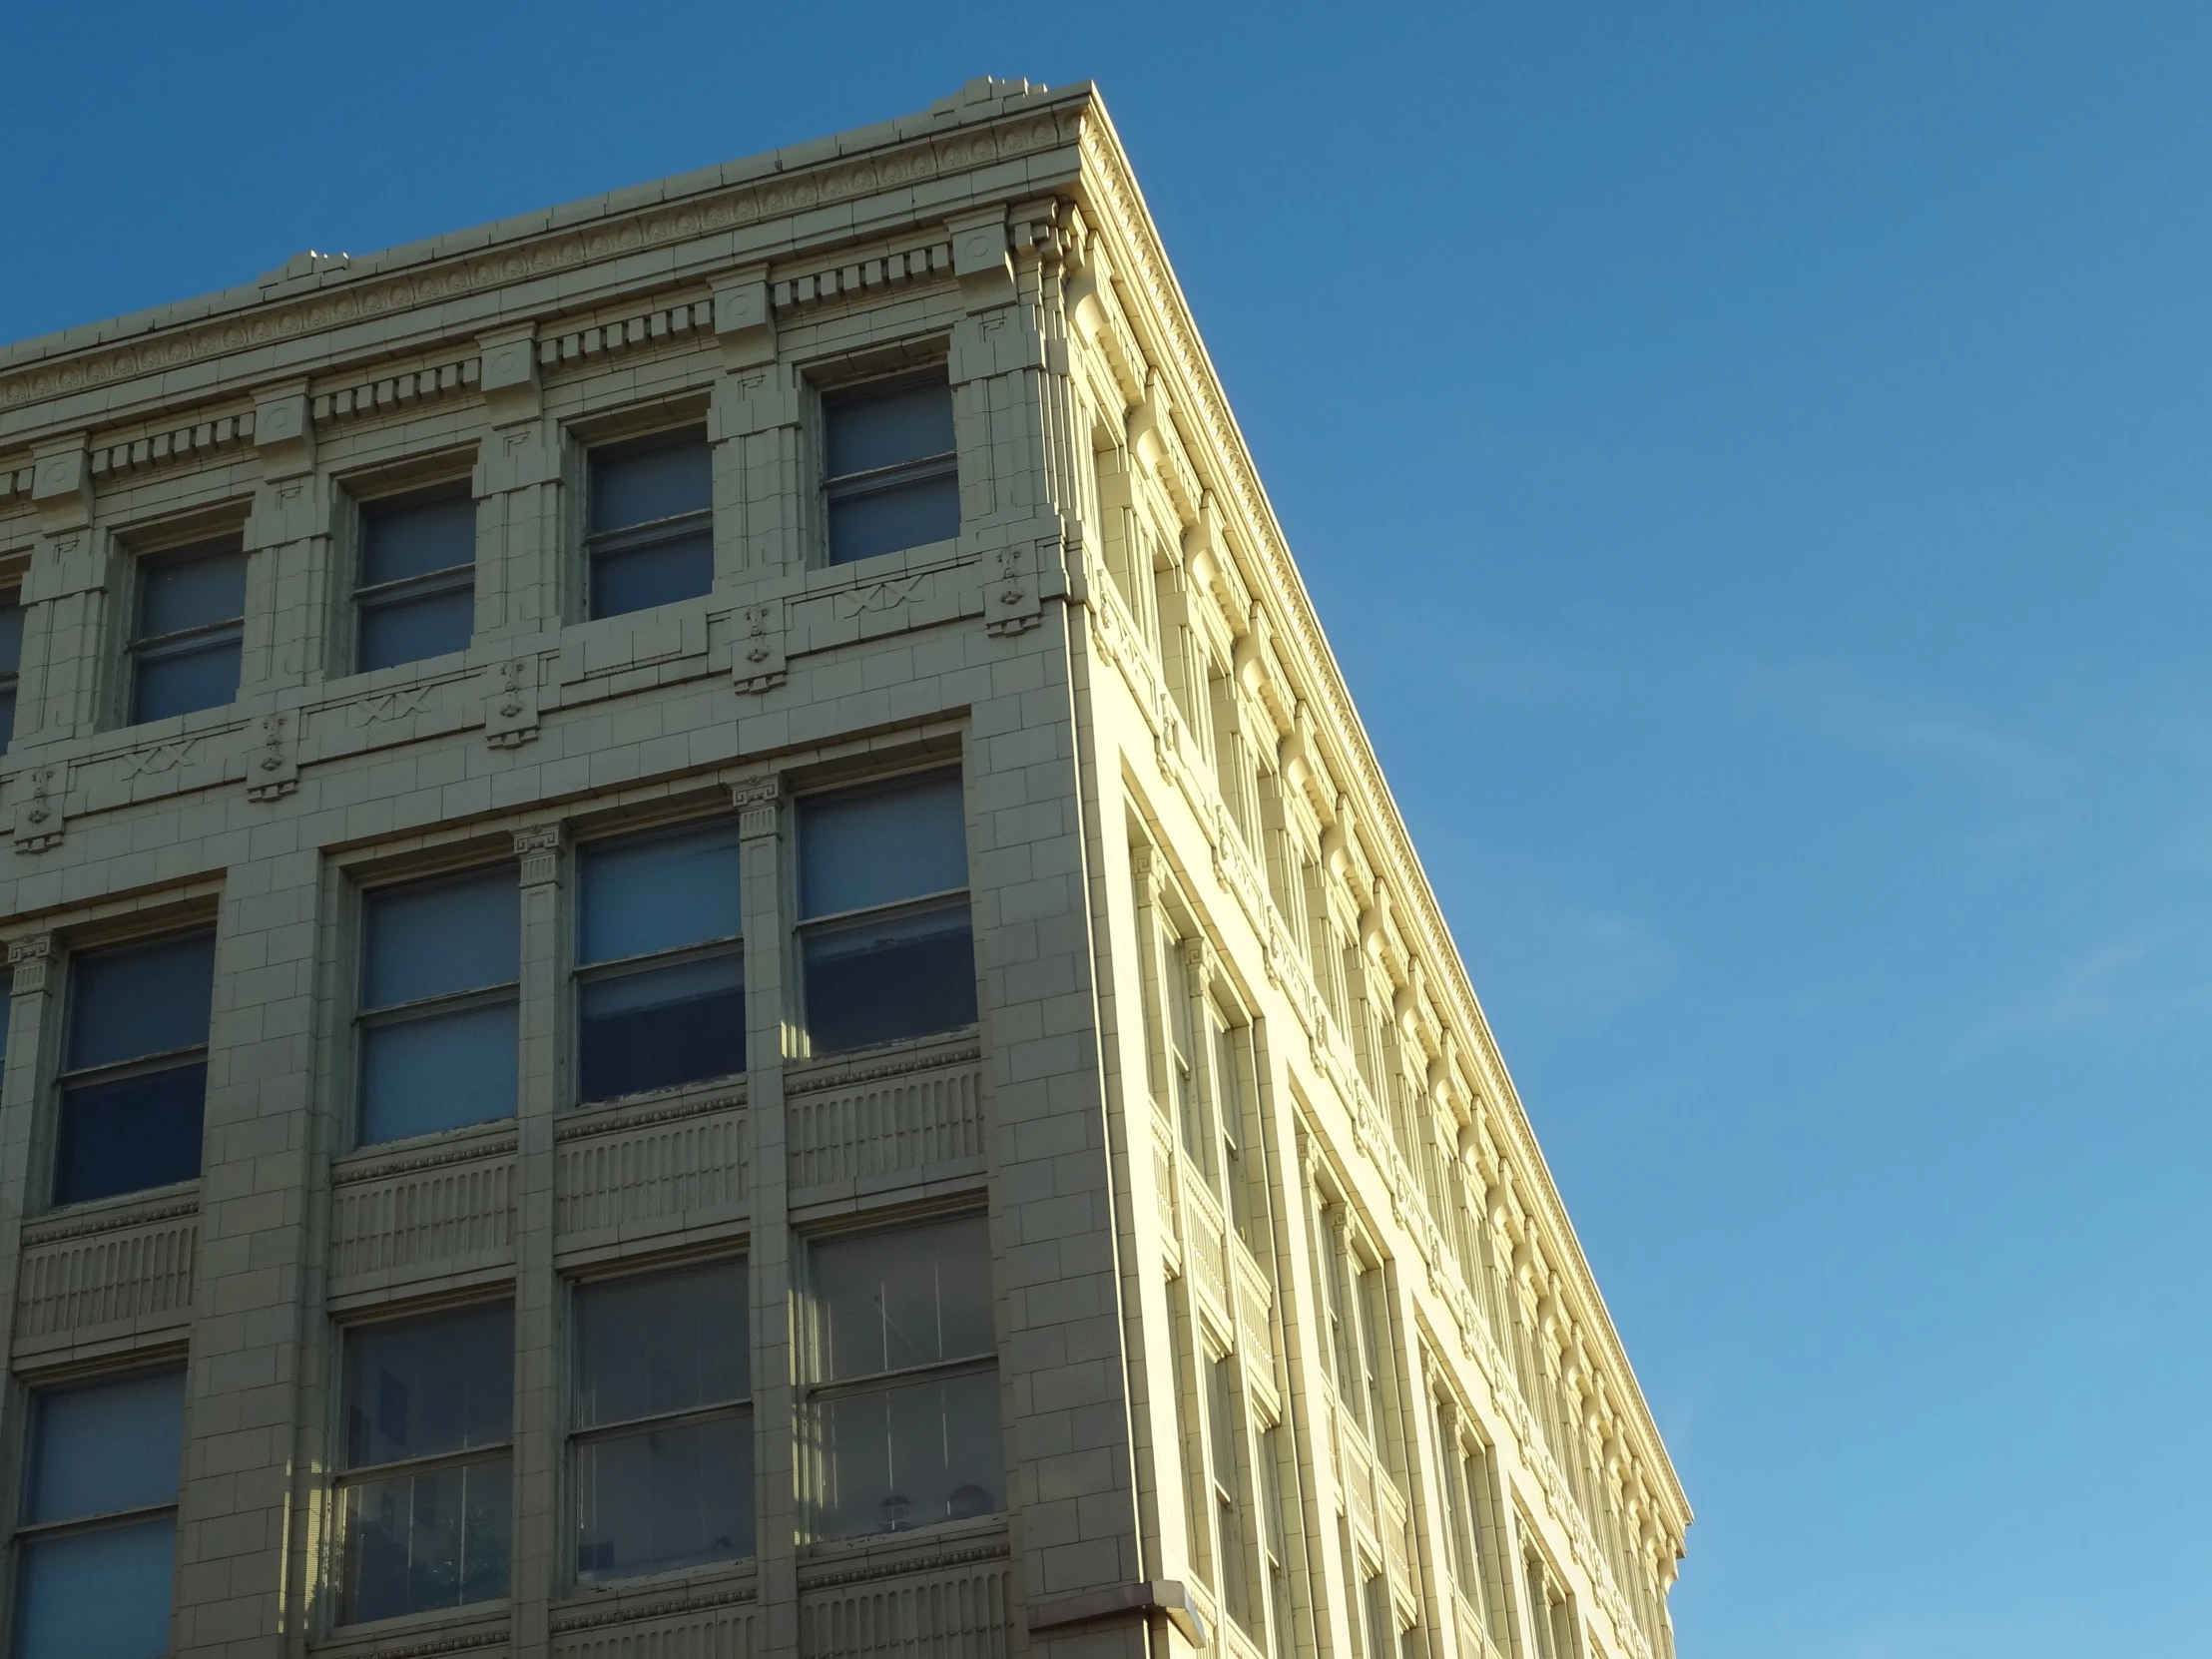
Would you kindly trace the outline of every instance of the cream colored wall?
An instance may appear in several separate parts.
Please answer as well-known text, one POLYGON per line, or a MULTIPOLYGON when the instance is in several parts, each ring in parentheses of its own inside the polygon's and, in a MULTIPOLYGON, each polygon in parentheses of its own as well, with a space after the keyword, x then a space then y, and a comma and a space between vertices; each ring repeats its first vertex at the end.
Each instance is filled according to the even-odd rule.
POLYGON ((187 1355, 191 1381, 176 1629, 179 1653, 474 1651, 608 1656, 647 1639, 734 1653, 889 1653, 899 1642, 864 1619, 893 1607, 980 1651, 1137 1652, 1148 1628, 1129 1618, 1026 1630, 1118 1585, 1218 1579, 1204 1515, 1187 1513, 1175 1395, 1202 1445, 1207 1407, 1189 1357, 1228 1353, 1251 1410, 1287 1432, 1298 1652, 1357 1654, 1344 1545, 1380 1563, 1437 1655, 1481 1652, 1454 1606, 1433 1481, 1431 1396, 1493 1446, 1503 1549, 1540 1549, 1571 1590, 1594 1653, 1666 1653, 1663 1593, 1688 1512, 1294 577, 1094 96, 978 82, 921 116, 341 267, 298 261, 253 287, 0 352, 0 580, 17 573, 29 613, 18 739, 0 766, 14 1023, 0 1103, 0 1277, 14 1424, 31 1384, 163 1355, 187 1355), (790 1468, 793 1230, 967 1200, 991 1214, 1010 1489, 1007 1520, 870 1549, 802 1547, 790 1468), (758 1563, 620 1590, 570 1591, 558 1570, 561 1287, 583 1269, 743 1246, 751 1266, 762 1498, 758 1563), (505 1291, 518 1310, 516 1592, 511 1604, 362 1638, 329 1630, 325 1602, 334 1321, 505 1291), (976 1033, 847 1062, 806 1060, 786 1016, 790 793, 823 781, 957 756, 966 782, 981 1017, 976 1033), (737 812, 745 836, 751 1070, 744 1079, 580 1114, 565 1108, 567 881, 577 837, 697 812, 737 812), (517 859, 525 886, 522 1110, 515 1122, 359 1151, 346 1141, 351 881, 486 856, 517 859), (38 1202, 68 952, 184 919, 214 920, 220 957, 203 1176, 186 1187, 47 1214, 38 1202), (964 513, 959 543, 840 568, 818 562, 812 388, 939 352, 954 382, 964 513), (703 417, 715 447, 715 591, 630 617, 578 621, 574 492, 581 441, 703 417), (338 646, 351 492, 466 474, 478 502, 476 641, 462 657, 350 676, 338 646), (1275 1224, 1263 1253, 1225 1240, 1145 1083, 1166 927, 1256 1034, 1253 1121, 1275 1224), (179 524, 241 523, 251 552, 244 685, 231 708, 117 730, 114 679, 133 552, 179 524), (1384 1272, 1411 1453, 1376 1487, 1340 1420, 1318 1328, 1312 1231, 1341 1224, 1384 1272), (885 1091, 938 1115, 951 1157, 903 1166, 839 1128, 885 1091), (1357 962, 1339 1015, 1328 1012, 1308 953, 1300 861, 1357 962), (1389 1026, 1369 1064, 1404 1122, 1445 1149, 1426 1187, 1360 1071, 1357 1031, 1389 1026), (607 1181, 623 1160, 674 1160, 686 1180, 607 1181), (1208 750, 1248 755, 1229 808, 1208 750), (1195 666, 1236 688, 1218 711, 1195 666))

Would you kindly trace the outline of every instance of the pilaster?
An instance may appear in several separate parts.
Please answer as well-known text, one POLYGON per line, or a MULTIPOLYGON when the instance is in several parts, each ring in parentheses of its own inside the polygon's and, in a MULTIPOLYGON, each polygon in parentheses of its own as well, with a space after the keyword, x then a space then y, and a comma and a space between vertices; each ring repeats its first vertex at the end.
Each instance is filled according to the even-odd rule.
POLYGON ((563 885, 566 868, 563 829, 557 822, 517 831, 513 837, 521 891, 518 1144, 515 1306, 516 1394, 511 1609, 513 1652, 532 1655, 548 1651, 550 1604, 563 1579, 560 1542, 561 1470, 564 1447, 561 1382, 561 1284, 555 1270, 555 1127, 565 1096, 563 885))

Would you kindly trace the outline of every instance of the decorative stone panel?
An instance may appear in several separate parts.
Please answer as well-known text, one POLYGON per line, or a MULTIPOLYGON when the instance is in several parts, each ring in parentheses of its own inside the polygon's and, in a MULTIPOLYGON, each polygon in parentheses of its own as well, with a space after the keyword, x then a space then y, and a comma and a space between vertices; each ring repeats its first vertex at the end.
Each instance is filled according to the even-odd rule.
POLYGON ((807 1659, 933 1659, 939 1655, 956 1655, 963 1659, 1003 1659, 1015 1651, 1015 1594, 1010 1564, 1001 1544, 986 1559, 943 1563, 923 1571, 888 1576, 834 1575, 802 1588, 799 1651, 807 1659))
POLYGON ((795 1203, 855 1194, 880 1187, 981 1174, 985 1165, 979 1051, 967 1048, 848 1069, 792 1084, 789 1102, 790 1185, 795 1203))
POLYGON ((733 1221, 747 1213, 750 1176, 747 1115, 738 1095, 728 1092, 609 1125, 595 1120, 562 1126, 557 1152, 557 1230, 564 1244, 624 1239, 733 1221))
POLYGON ((489 1145, 343 1168, 335 1176, 331 1231, 331 1280, 334 1293, 512 1263, 514 1256, 516 1172, 512 1135, 489 1145))
POLYGON ((701 1598, 671 1605, 614 1611, 568 1622, 555 1631, 551 1646, 554 1659, 754 1659, 760 1648, 758 1612, 750 1590, 740 1597, 701 1598))
POLYGON ((26 1230, 19 1282, 16 1332, 18 1347, 53 1345, 188 1323, 195 1295, 198 1230, 197 1205, 187 1202, 148 1212, 127 1213, 111 1222, 26 1230))

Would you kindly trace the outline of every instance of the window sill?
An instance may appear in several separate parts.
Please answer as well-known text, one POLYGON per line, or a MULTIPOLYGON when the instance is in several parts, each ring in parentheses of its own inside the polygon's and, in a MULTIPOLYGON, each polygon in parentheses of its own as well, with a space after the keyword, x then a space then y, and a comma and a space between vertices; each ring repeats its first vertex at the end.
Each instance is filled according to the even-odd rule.
POLYGON ((660 1616, 698 1605, 744 1602, 757 1596, 757 1561, 751 1558, 603 1581, 581 1581, 571 1586, 556 1600, 552 1614, 553 1629, 561 1633, 586 1627, 660 1616))
POLYGON ((28 1245, 79 1234, 125 1227, 189 1208, 197 1208, 200 1182, 197 1178, 103 1198, 49 1207, 24 1222, 24 1243, 28 1245))
POLYGON ((980 1059, 980 1024, 969 1024, 949 1031, 791 1060, 786 1067, 786 1089, 792 1093, 840 1086, 846 1083, 980 1059))
POLYGON ((431 1163, 456 1162, 472 1158, 511 1154, 516 1148, 517 1119, 512 1115, 484 1123, 370 1144, 333 1156, 331 1163, 332 1184, 348 1184, 431 1163))
POLYGON ((981 1554, 1003 1552, 1008 1536, 1009 1516, 1002 1512, 892 1533, 817 1542, 803 1547, 801 1589, 852 1577, 872 1577, 910 1570, 919 1571, 956 1559, 980 1558, 981 1554))
POLYGON ((825 562, 808 570, 806 584, 809 590, 840 585, 848 579, 863 574, 872 579, 957 562, 960 552, 960 538, 954 537, 837 563, 825 562))
POLYGON ((441 1645, 490 1646, 506 1637, 510 1618, 509 1599, 500 1599, 337 1626, 310 1642, 311 1650, 320 1655, 378 1654, 395 1641, 416 1634, 441 1638, 441 1645))
POLYGON ((580 1103, 562 1114, 556 1130, 556 1139, 563 1141, 630 1126, 635 1123, 746 1107, 748 1092, 747 1074, 740 1072, 692 1083, 580 1103))

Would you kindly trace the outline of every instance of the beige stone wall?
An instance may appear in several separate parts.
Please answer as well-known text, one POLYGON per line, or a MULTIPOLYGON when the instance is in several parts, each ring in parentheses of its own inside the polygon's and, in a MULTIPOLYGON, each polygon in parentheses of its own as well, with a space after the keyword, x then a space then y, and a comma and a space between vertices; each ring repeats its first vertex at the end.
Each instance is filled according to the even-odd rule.
POLYGON ((978 82, 919 116, 376 257, 297 260, 252 286, 0 352, 0 586, 20 586, 27 628, 15 742, 0 764, 0 901, 14 978, 0 1133, 0 1332, 11 1359, 0 1479, 13 1488, 32 1389, 170 1359, 188 1367, 173 1647, 180 1653, 699 1655, 1181 1651, 1198 1629, 1222 1653, 1367 1656, 1378 1637, 1432 1656, 1669 1655, 1664 1599, 1689 1513, 1093 93, 978 82), (794 1347, 803 1241, 859 1221, 965 1211, 989 1216, 1008 1511, 864 1545, 804 1541, 794 1347), (756 1560, 608 1587, 572 1583, 563 1548, 567 1297, 611 1266, 734 1255, 747 1261, 758 1480, 756 1560), (382 1314, 507 1299, 517 1324, 512 1597, 445 1615, 343 1627, 332 1600, 339 1333, 382 1314), (980 1013, 975 1028, 856 1055, 811 1058, 794 1019, 794 800, 827 785, 955 764, 962 777, 980 1013), (731 817, 743 837, 747 1073, 579 1111, 571 1071, 576 847, 618 829, 731 817), (383 1146, 351 1141, 361 883, 493 862, 521 884, 520 1111, 514 1119, 383 1146), (48 1205, 67 965, 78 951, 212 923, 219 962, 200 1179, 61 1210, 48 1205), (959 540, 839 566, 823 559, 819 396, 825 387, 941 361, 953 386, 961 501, 959 540), (647 612, 585 619, 578 505, 583 446, 697 419, 713 443, 713 592, 647 612), (359 498, 461 478, 477 502, 474 639, 466 653, 355 675, 344 647, 359 498), (240 694, 230 707, 123 726, 119 675, 139 557, 229 527, 250 550, 240 694))

